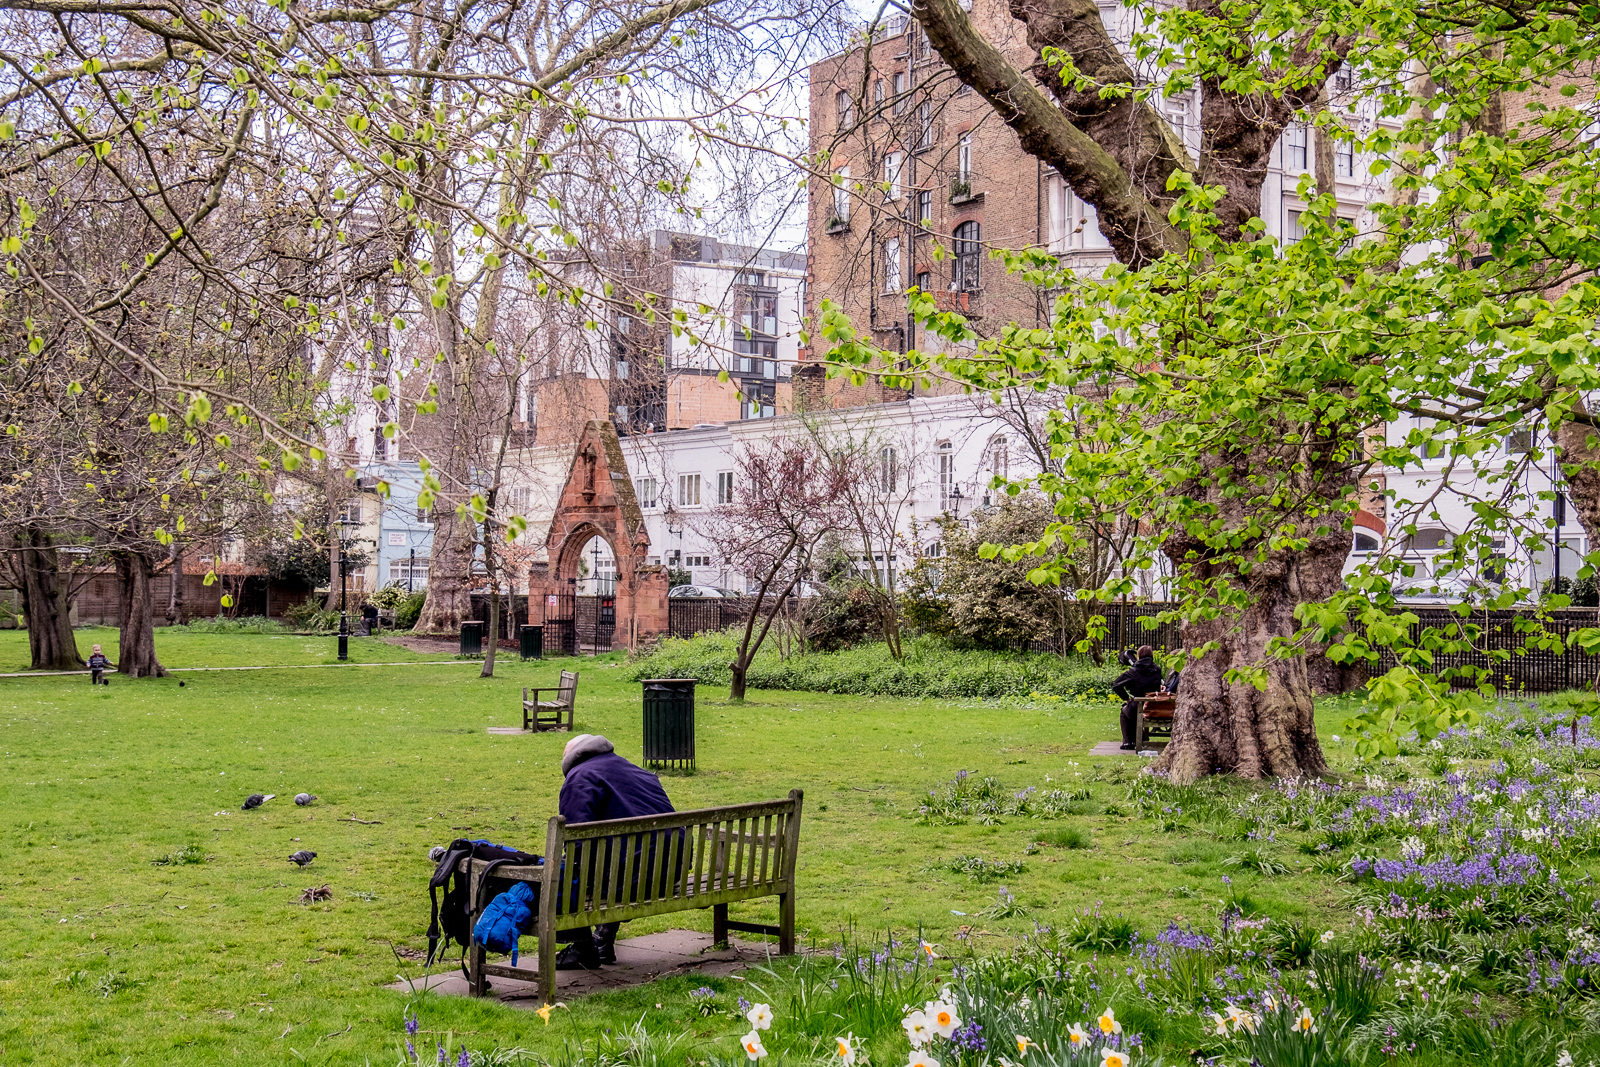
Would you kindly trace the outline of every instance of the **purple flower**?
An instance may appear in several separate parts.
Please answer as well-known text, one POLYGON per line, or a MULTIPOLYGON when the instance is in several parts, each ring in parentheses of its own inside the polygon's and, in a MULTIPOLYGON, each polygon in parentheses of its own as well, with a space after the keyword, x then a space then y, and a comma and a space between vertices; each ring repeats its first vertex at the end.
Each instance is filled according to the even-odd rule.
POLYGON ((461 1050, 457 1063, 457 1067, 471 1067, 471 1062, 469 1052, 464 1046, 461 1050))
POLYGON ((950 1042, 956 1047, 970 1053, 977 1054, 982 1054, 987 1051, 986 1039, 982 1035, 982 1025, 975 1021, 956 1029, 951 1035, 950 1042))
POLYGON ((408 1015, 405 1022, 405 1031, 408 1036, 415 1036, 419 1028, 419 1020, 417 1016, 413 1015, 408 1015))

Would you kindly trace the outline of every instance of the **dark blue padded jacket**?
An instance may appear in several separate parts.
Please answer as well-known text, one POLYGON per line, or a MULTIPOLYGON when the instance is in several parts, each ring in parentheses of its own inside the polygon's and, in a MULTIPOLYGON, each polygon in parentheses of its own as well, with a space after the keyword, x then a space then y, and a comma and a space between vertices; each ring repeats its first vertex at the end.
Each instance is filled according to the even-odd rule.
POLYGON ((566 776, 559 797, 559 811, 569 824, 671 813, 675 811, 657 776, 636 766, 613 752, 591 756, 574 766, 566 776))

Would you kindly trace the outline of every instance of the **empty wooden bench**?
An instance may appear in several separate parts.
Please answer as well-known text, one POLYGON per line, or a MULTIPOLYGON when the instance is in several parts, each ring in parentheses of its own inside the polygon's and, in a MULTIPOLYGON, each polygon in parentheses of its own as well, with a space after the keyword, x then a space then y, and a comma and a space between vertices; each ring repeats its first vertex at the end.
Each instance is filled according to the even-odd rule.
POLYGON ((574 712, 576 691, 579 676, 577 672, 561 670, 559 687, 553 688, 523 688, 523 729, 536 731, 557 730, 573 731, 574 725, 574 712), (541 701, 538 696, 542 693, 556 694, 554 699, 541 701), (529 692, 534 696, 530 701, 529 692))
MULTIPOLYGON (((549 820, 544 864, 535 866, 496 866, 488 881, 523 881, 539 886, 537 926, 529 936, 538 937, 538 971, 487 962, 484 945, 473 943, 467 958, 471 994, 484 995, 488 975, 538 982, 544 1004, 554 1002, 557 932, 707 907, 713 908, 713 939, 725 943, 730 930, 776 936, 780 954, 794 953, 795 900, 794 885, 803 793, 795 788, 786 799, 619 820, 569 824, 558 815, 549 820), (774 896, 778 899, 779 923, 773 926, 729 920, 729 903, 774 896)), ((468 872, 473 925, 491 897, 482 884, 488 861, 467 858, 459 869, 468 872)))

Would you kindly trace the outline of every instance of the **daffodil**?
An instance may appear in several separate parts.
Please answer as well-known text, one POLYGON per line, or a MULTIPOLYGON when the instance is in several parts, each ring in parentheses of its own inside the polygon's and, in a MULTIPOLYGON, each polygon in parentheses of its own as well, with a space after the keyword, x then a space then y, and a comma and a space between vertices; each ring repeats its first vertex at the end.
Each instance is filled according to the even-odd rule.
POLYGON ((1130 1059, 1128 1053, 1108 1047, 1102 1050, 1102 1067, 1129 1067, 1130 1059))
POLYGON ((1089 1035, 1081 1026, 1075 1025, 1070 1025, 1068 1031, 1068 1037, 1070 1045, 1074 1049, 1086 1047, 1089 1041, 1089 1035))
POLYGON ((1275 1011, 1278 1007, 1278 1003, 1274 997, 1270 994, 1266 994, 1263 999, 1263 1007, 1268 1011, 1275 1011))
POLYGON ((1308 1036, 1317 1031, 1317 1025, 1315 1019, 1309 1010, 1303 1010, 1299 1017, 1295 1022, 1295 1028, 1308 1036))
POLYGON ((913 1049, 921 1048, 929 1041, 933 1033, 933 1028, 925 1012, 919 1009, 914 1009, 907 1014, 901 1024, 906 1031, 913 1049))
POLYGON ((767 1051, 764 1046, 757 1030, 751 1030, 742 1040, 742 1044, 749 1060, 754 1062, 767 1056, 767 1051))
POLYGON ((940 1067, 939 1061, 934 1059, 921 1049, 913 1048, 910 1054, 907 1067, 940 1067))
POLYGON ((1240 1012, 1237 1024, 1238 1028, 1253 1034, 1256 1032, 1259 1021, 1259 1017, 1248 1012, 1240 1012))
POLYGON ((1019 1055, 1025 1055, 1032 1046, 1033 1048, 1036 1043, 1026 1036, 1016 1034, 1015 1038, 1019 1055))
POLYGON ((843 1067, 852 1067, 856 1063, 857 1055, 856 1043, 853 1033, 836 1038, 838 1056, 843 1067))
POLYGON ((770 1005, 763 1003, 757 1003, 752 1005, 750 1009, 746 1014, 747 1019, 755 1031, 770 1029, 773 1017, 770 1005))
POLYGON ((553 1008, 560 1008, 565 1010, 567 1006, 563 1003, 559 1002, 544 1004, 536 1013, 548 1027, 553 1008))
POLYGON ((1120 1034, 1123 1030, 1122 1025, 1116 1020, 1112 1009, 1109 1006, 1098 1020, 1098 1025, 1103 1034, 1120 1034))
POLYGON ((1212 1018, 1215 1028, 1216 1035, 1221 1036, 1227 1035, 1228 1031, 1228 1024, 1229 1020, 1221 1014, 1217 1013, 1213 1013, 1212 1018))
POLYGON ((1238 1007, 1231 1004, 1226 1004, 1224 1010, 1226 1021, 1236 1029, 1240 1026, 1241 1020, 1244 1013, 1238 1007))
POLYGON ((920 942, 920 949, 927 955, 929 959, 937 959, 939 957, 936 951, 937 946, 924 940, 920 942))
POLYGON ((941 1037, 948 1039, 962 1024, 952 1005, 943 1001, 929 1001, 923 1011, 931 1029, 941 1037))

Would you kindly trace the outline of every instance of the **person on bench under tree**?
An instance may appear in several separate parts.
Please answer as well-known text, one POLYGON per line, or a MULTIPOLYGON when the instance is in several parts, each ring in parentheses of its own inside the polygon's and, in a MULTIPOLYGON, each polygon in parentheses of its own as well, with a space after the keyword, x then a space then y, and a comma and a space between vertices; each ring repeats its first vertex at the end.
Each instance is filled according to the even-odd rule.
MULTIPOLYGON (((617 755, 611 742, 601 735, 578 734, 566 743, 562 761, 564 780, 559 799, 559 812, 568 824, 647 816, 675 811, 658 777, 617 755)), ((614 947, 619 923, 605 923, 561 933, 560 937, 573 939, 557 956, 557 970, 594 969, 604 964, 617 962, 614 947)))
POLYGON ((1153 660, 1153 648, 1147 644, 1138 649, 1138 658, 1130 668, 1115 679, 1112 685, 1112 692, 1124 700, 1120 718, 1122 739, 1121 750, 1133 750, 1136 746, 1137 705, 1134 698, 1144 697, 1158 692, 1162 687, 1162 673, 1153 660))

